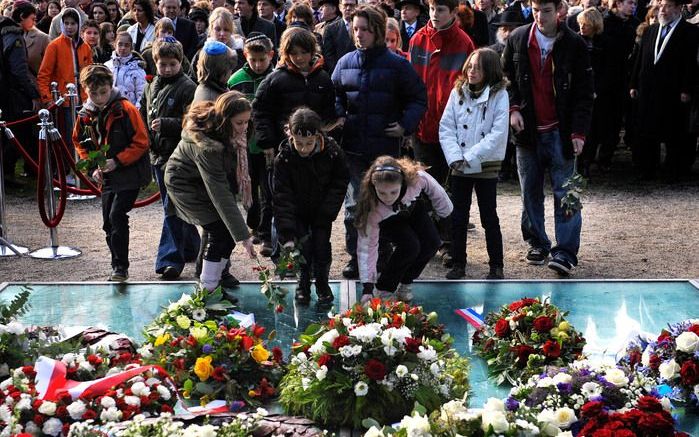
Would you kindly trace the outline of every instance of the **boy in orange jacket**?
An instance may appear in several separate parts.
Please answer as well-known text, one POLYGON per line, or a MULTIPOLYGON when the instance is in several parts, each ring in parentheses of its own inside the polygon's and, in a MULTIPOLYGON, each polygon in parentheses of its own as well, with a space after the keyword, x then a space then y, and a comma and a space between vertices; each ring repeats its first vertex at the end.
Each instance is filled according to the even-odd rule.
POLYGON ((112 272, 109 281, 124 282, 128 277, 129 212, 133 207, 139 192, 139 188, 150 182, 150 168, 148 156, 148 135, 138 109, 124 97, 120 93, 118 89, 112 87, 113 75, 105 65, 93 64, 83 69, 80 75, 80 82, 86 92, 88 98, 78 116, 73 134, 73 141, 81 158, 86 159, 91 151, 104 149, 107 144, 106 163, 93 169, 92 178, 102 183, 102 194, 103 228, 111 255, 112 272))

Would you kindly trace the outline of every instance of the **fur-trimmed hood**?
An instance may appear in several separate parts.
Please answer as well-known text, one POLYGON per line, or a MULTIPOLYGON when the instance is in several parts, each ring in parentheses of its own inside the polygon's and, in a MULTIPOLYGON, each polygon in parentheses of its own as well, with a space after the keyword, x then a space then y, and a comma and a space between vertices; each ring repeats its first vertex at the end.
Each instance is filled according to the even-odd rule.
POLYGON ((226 148, 225 144, 217 139, 211 137, 200 131, 193 131, 185 128, 182 132, 182 140, 193 143, 197 146, 205 149, 209 149, 215 151, 222 151, 226 148))

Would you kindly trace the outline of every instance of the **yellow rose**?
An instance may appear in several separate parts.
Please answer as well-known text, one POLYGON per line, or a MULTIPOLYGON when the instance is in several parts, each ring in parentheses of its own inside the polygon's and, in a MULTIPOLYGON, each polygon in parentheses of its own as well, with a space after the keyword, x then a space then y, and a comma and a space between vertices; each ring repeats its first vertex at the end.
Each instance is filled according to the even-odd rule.
POLYGON ((563 332, 559 332, 557 336, 560 341, 563 342, 564 342, 569 339, 569 337, 567 333, 563 332))
POLYGON ((561 321, 558 327, 559 331, 565 331, 569 330, 571 326, 570 326, 569 322, 565 321, 561 321))
POLYGON ((202 326, 198 327, 196 327, 190 328, 190 334, 196 339, 200 341, 206 338, 208 333, 206 327, 202 326))
POLYGON ((257 344, 250 351, 251 355, 256 362, 260 363, 264 361, 267 361, 270 355, 270 352, 265 349, 262 345, 263 344, 257 344))
POLYGON ((212 356, 206 356, 202 357, 198 357, 195 363, 194 370, 195 374, 199 377, 201 381, 206 381, 210 376, 214 370, 211 364, 212 360, 212 356))
POLYGON ((251 390, 253 389, 249 390, 248 395, 250 397, 255 397, 256 395, 256 394, 255 390, 251 390))
POLYGON ((154 347, 158 347, 164 344, 170 340, 170 335, 166 333, 157 337, 154 343, 154 347))
POLYGON ((181 315, 176 318, 176 322, 178 326, 182 329, 187 329, 191 326, 191 322, 189 318, 185 315, 181 315))

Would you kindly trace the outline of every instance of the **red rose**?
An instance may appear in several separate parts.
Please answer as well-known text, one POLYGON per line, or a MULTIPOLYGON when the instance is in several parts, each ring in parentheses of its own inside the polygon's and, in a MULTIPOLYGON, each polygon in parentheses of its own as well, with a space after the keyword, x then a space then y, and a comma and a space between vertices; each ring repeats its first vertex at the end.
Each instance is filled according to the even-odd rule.
POLYGON ((699 324, 694 324, 688 328, 688 332, 692 332, 696 334, 697 335, 699 335, 699 324))
POLYGON ((629 354, 629 364, 632 369, 636 367, 641 361, 642 355, 639 349, 633 349, 629 354))
POLYGON ((250 349, 254 345, 254 341, 251 337, 247 336, 243 336, 242 339, 242 346, 245 351, 249 351, 250 349))
POLYGON ((534 319, 533 324, 533 329, 541 333, 548 333, 552 329, 554 325, 554 321, 550 318, 545 316, 541 316, 534 319))
POLYGON ((514 302, 509 305, 508 309, 513 312, 518 310, 522 308, 539 302, 538 299, 528 298, 524 298, 519 301, 514 302))
POLYGON ((340 335, 333 341, 332 346, 334 349, 339 350, 341 347, 349 345, 350 343, 349 337, 345 335, 340 335))
POLYGON ((101 364, 103 363, 103 359, 97 355, 93 354, 89 354, 91 355, 88 355, 87 359, 89 363, 96 366, 101 364))
POLYGON ((33 422, 38 426, 40 427, 43 425, 44 421, 44 416, 40 414, 35 414, 33 418, 33 422))
POLYGON ((419 339, 414 338, 410 337, 406 337, 405 342, 405 350, 411 353, 418 353, 419 351, 419 346, 421 346, 423 342, 419 339))
POLYGON ((666 330, 662 330, 660 335, 658 336, 657 341, 659 343, 671 337, 671 334, 666 330))
POLYGON ((543 351, 546 357, 554 359, 560 357, 561 351, 561 345, 557 342, 552 340, 548 340, 543 346, 543 351))
POLYGON ((630 430, 626 429, 622 429, 620 430, 616 430, 614 433, 614 437, 637 437, 636 433, 630 430))
POLYGON ((33 366, 23 366, 22 368, 22 372, 30 379, 32 379, 35 377, 36 373, 33 366))
POLYGON ((258 337, 262 337, 264 334, 266 330, 266 328, 265 327, 260 325, 254 324, 251 328, 254 336, 258 337))
POLYGON ((512 348, 517 357, 517 362, 518 366, 523 367, 526 365, 529 355, 533 354, 535 351, 531 346, 525 345, 519 345, 512 348))
POLYGON ((318 366, 320 367, 324 366, 322 365, 328 366, 332 359, 332 356, 328 354, 323 354, 318 360, 318 366))
POLYGON ((64 423, 62 427, 62 435, 63 435, 67 436, 69 433, 71 424, 69 423, 64 423))
POLYGON ((649 359, 649 366, 652 370, 657 371, 659 368, 660 363, 661 365, 661 359, 658 355, 652 354, 649 359))
POLYGON ((174 412, 171 406, 166 404, 163 404, 161 407, 161 413, 172 413, 174 412))
POLYGON ((497 336, 502 338, 508 335, 510 331, 509 323, 508 321, 504 319, 499 319, 501 320, 498 320, 495 326, 495 332, 497 336))
POLYGON ((682 384, 688 386, 692 387, 697 384, 699 384, 699 367, 695 361, 691 360, 686 360, 682 366, 680 372, 682 384))
POLYGON ((378 360, 374 359, 369 359, 365 365, 364 370, 365 374, 371 379, 376 381, 383 380, 386 374, 386 370, 384 364, 378 360))
POLYGON ((637 408, 645 412, 658 412, 663 411, 663 408, 659 401, 654 397, 650 396, 641 396, 637 402, 636 408, 637 408))
POLYGON ((603 411, 604 403, 600 401, 592 401, 586 403, 582 406, 581 413, 582 417, 591 418, 599 416, 603 411))
POLYGON ((59 405, 61 406, 58 406, 55 412, 55 416, 59 418, 66 418, 68 415, 67 407, 63 405, 59 405))
POLYGON ((180 370, 184 370, 185 364, 185 360, 182 358, 178 358, 173 361, 173 365, 175 368, 176 369, 180 370))
POLYGON ((646 414, 641 417, 637 424, 639 431, 642 431, 642 435, 674 435, 674 420, 670 414, 664 410, 660 412, 646 414))

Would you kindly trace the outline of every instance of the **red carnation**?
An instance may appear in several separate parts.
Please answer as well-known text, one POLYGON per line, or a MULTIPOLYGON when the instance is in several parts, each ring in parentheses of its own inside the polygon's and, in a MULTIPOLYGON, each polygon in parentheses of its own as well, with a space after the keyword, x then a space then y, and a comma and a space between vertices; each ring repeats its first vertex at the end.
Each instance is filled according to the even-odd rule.
POLYGON ((332 346, 334 349, 339 350, 341 347, 349 345, 350 343, 349 337, 345 335, 340 335, 333 341, 332 346))
POLYGON ((39 399, 37 399, 32 402, 32 407, 34 410, 38 410, 41 405, 42 405, 43 401, 39 399))
POLYGON ((71 424, 69 423, 64 423, 62 427, 62 435, 66 435, 66 437, 69 433, 71 424))
POLYGON ((384 364, 378 360, 374 359, 369 359, 365 365, 364 371, 367 376, 371 379, 376 381, 383 380, 386 374, 386 370, 384 364))
POLYGON ((599 416, 603 412, 604 403, 599 401, 592 401, 586 403, 582 406, 581 413, 582 417, 591 418, 599 416))
POLYGON ((550 318, 545 316, 541 316, 534 319, 533 324, 533 329, 541 333, 548 333, 552 329, 554 325, 554 321, 550 318))
POLYGON ((649 360, 649 366, 652 370, 657 371, 659 368, 660 363, 661 365, 661 360, 659 356, 654 354, 651 354, 649 360))
POLYGON ((91 355, 88 355, 87 359, 89 363, 95 366, 99 365, 103 363, 103 359, 97 355, 93 354, 89 354, 91 355))
POLYGON ((530 346, 526 345, 519 345, 512 348, 513 352, 517 355, 518 365, 523 367, 527 362, 529 356, 535 352, 534 348, 530 346))
POLYGON ((637 402, 636 407, 641 410, 645 412, 659 412, 663 411, 663 408, 659 401, 654 397, 650 396, 641 396, 637 402))
POLYGON ((691 360, 687 360, 682 366, 680 372, 682 384, 691 387, 699 383, 699 367, 695 361, 691 360))
POLYGON ((657 341, 659 343, 671 337, 671 334, 666 330, 662 330, 660 335, 658 336, 657 341))
POLYGON ((674 421, 671 415, 665 411, 653 413, 643 415, 638 422, 639 431, 642 431, 642 435, 674 435, 674 421))
POLYGON ((36 373, 33 366, 23 366, 22 368, 22 372, 30 379, 34 378, 36 374, 36 373))
POLYGON ((69 404, 72 403, 72 395, 69 393, 66 392, 59 395, 59 401, 65 403, 65 404, 69 404))
POLYGON ((273 359, 276 363, 281 364, 283 359, 283 353, 280 347, 276 346, 272 348, 272 351, 273 359))
POLYGON ((178 358, 173 361, 173 365, 175 368, 176 369, 180 370, 184 370, 185 364, 185 360, 182 358, 178 358))
POLYGON ((167 404, 163 404, 161 407, 161 413, 172 413, 174 412, 171 406, 167 404))
POLYGON ((226 379, 225 374, 226 372, 224 368, 220 366, 216 367, 215 367, 211 375, 212 378, 217 381, 223 381, 226 379))
POLYGON ((55 416, 59 418, 64 418, 68 416, 67 406, 61 405, 59 406, 58 406, 55 412, 55 416))
POLYGON ((411 353, 418 353, 419 351, 419 346, 421 346, 423 342, 419 339, 414 338, 410 337, 406 337, 405 342, 405 350, 411 353))
POLYGON ((622 429, 620 430, 616 430, 614 433, 614 437, 637 437, 636 433, 630 430, 626 429, 622 429))
POLYGON ((688 328, 688 332, 692 332, 696 334, 697 335, 699 335, 699 324, 694 324, 688 328))
POLYGON ((495 332, 498 337, 504 337, 508 335, 510 331, 509 323, 508 321, 504 319, 499 319, 501 320, 498 320, 495 326, 495 332))
POLYGON ((332 356, 328 354, 323 354, 318 360, 318 366, 320 367, 324 366, 322 365, 328 366, 332 359, 332 356))
POLYGON ((546 357, 554 359, 560 357, 561 351, 561 345, 557 342, 552 340, 548 340, 543 346, 543 351, 546 357))
POLYGON ((44 421, 44 416, 40 414, 35 414, 32 421, 40 427, 43 425, 44 421))

